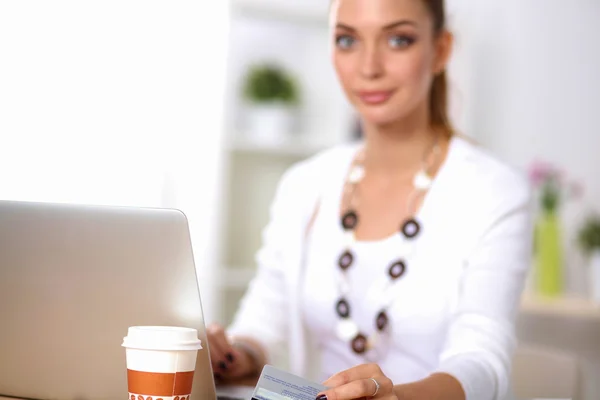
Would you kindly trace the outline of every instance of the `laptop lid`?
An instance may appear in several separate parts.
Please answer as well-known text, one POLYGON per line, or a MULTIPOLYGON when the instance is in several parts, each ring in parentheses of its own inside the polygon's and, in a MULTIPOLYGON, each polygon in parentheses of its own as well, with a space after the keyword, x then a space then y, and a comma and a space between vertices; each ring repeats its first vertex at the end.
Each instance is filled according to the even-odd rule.
POLYGON ((215 399, 215 390, 187 221, 182 213, 174 210, 0 201, 0 395, 37 399, 82 400, 110 400, 127 397, 125 350, 120 345, 130 325, 168 325, 192 327, 197 329, 204 348, 198 355, 192 399, 215 399))

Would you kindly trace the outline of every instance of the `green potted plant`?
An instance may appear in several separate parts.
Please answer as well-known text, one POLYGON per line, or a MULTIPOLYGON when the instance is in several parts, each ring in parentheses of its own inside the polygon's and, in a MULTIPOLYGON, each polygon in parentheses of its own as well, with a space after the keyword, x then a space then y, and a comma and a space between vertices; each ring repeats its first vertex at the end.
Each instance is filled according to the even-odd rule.
POLYGON ((586 255, 589 256, 589 267, 591 291, 592 298, 595 302, 600 303, 600 215, 595 215, 587 218, 579 231, 578 238, 579 245, 586 255))
POLYGON ((282 67, 275 64, 264 63, 251 66, 245 76, 243 88, 243 97, 247 106, 247 131, 254 139, 263 141, 272 142, 284 140, 294 128, 296 111, 299 103, 299 89, 293 76, 282 67))

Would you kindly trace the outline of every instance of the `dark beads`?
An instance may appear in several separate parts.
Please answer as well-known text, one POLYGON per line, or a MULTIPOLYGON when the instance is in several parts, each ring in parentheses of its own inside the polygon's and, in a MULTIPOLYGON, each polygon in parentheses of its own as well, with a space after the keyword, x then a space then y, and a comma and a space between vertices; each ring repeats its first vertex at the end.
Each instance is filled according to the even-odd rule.
POLYGON ((349 251, 345 251, 340 257, 338 261, 338 264, 341 269, 345 271, 346 270, 351 266, 354 260, 354 258, 353 254, 349 251))
POLYGON ((365 352, 367 348, 367 339, 364 335, 359 333, 352 341, 351 344, 353 351, 358 354, 361 354, 365 352))
POLYGON ((343 215, 341 221, 343 227, 347 230, 352 230, 357 226, 358 222, 358 216, 355 211, 351 210, 350 210, 343 215))
POLYGON ((416 220, 411 218, 404 223, 402 227, 402 231, 403 235, 407 238, 412 238, 416 237, 419 233, 421 228, 419 224, 416 220))
POLYGON ((350 307, 347 301, 343 298, 338 301, 338 302, 336 306, 336 310, 338 315, 342 318, 348 318, 350 315, 350 307))
POLYGON ((381 311, 378 315, 376 319, 376 325, 378 330, 381 331, 386 330, 384 329, 388 326, 389 320, 389 319, 386 312, 385 311, 381 311))
POLYGON ((406 269, 406 264, 402 261, 397 261, 391 265, 388 271, 388 272, 390 276, 393 280, 400 278, 405 273, 406 269))

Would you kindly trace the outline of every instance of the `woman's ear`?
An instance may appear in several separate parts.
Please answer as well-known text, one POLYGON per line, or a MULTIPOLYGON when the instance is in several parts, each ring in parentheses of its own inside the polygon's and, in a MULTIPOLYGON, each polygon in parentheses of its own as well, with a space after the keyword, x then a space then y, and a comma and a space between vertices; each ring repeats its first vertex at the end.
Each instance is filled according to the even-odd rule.
POLYGON ((434 65, 434 75, 438 75, 446 69, 449 60, 453 49, 454 40, 454 36, 451 32, 447 30, 443 30, 437 37, 435 40, 436 54, 434 65))

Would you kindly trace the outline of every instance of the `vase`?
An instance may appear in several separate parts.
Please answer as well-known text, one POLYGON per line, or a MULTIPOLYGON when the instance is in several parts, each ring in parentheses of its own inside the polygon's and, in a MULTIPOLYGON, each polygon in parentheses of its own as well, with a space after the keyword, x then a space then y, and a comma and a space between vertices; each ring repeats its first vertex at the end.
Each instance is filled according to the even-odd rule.
POLYGON ((589 263, 590 292, 591 298, 595 303, 600 304, 600 249, 596 249, 598 250, 593 251, 590 258, 589 263))
POLYGON ((268 145, 279 145, 290 139, 294 126, 295 109, 283 103, 275 102, 274 103, 256 104, 249 107, 246 116, 247 128, 245 132, 249 139, 255 142, 268 145))
POLYGON ((537 288, 538 293, 544 296, 553 297, 562 294, 563 288, 563 257, 561 228, 560 219, 556 212, 548 211, 541 213, 537 221, 535 229, 535 268, 537 288))

